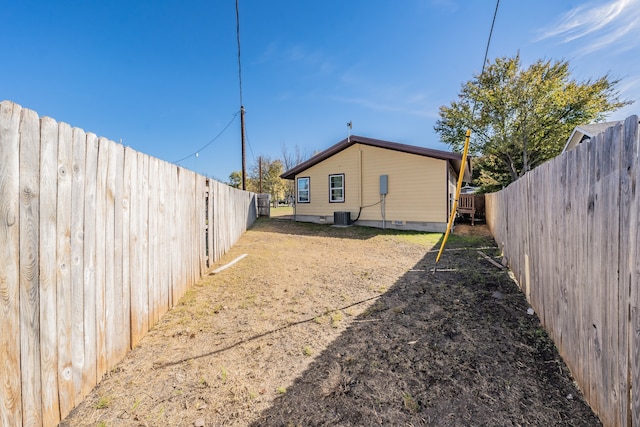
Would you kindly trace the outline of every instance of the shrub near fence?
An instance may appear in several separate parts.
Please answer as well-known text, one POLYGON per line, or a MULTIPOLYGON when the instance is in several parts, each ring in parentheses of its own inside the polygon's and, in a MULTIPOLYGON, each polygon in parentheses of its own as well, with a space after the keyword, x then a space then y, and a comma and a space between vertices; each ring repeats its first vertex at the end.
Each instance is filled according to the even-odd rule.
POLYGON ((231 247, 256 218, 255 194, 234 189, 184 169, 46 117, 4 100, 0 108, 0 426, 54 426, 81 402, 107 371, 121 359, 206 270, 208 264, 216 260, 231 247))
POLYGON ((640 266, 640 199, 637 186, 640 182, 638 116, 631 116, 622 124, 614 127, 528 173, 505 189, 486 197, 487 222, 523 291, 555 343, 590 405, 606 426, 623 426, 640 425, 640 266))

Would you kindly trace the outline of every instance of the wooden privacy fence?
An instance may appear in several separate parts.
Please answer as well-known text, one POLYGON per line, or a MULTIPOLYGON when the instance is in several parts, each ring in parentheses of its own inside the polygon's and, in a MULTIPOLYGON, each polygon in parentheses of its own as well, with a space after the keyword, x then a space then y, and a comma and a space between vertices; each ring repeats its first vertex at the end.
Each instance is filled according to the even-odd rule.
POLYGON ((231 247, 256 218, 255 194, 234 189, 184 169, 46 117, 7 101, 0 102, 0 426, 52 426, 57 424, 141 338, 205 271, 209 263, 216 260, 231 247))
POLYGON ((487 222, 523 291, 555 343, 590 405, 606 426, 623 426, 640 425, 640 229, 640 188, 638 117, 632 116, 620 124, 537 168, 503 190, 486 196, 487 222))

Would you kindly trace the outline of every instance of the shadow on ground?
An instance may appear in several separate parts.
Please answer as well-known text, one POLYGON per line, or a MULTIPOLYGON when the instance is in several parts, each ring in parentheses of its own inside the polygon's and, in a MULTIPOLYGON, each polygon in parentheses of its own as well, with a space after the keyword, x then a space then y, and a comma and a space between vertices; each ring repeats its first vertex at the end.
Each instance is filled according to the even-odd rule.
MULTIPOLYGON (((354 426, 371 425, 456 426, 485 425, 594 426, 600 424, 573 384, 569 372, 535 316, 527 314, 528 303, 508 274, 486 261, 475 249, 448 248, 439 264, 439 268, 447 271, 430 272, 437 254, 430 252, 360 316, 355 319, 349 328, 317 357, 306 371, 269 408, 262 412, 252 426, 354 426)), ((488 255, 496 255, 494 250, 487 250, 488 255)))

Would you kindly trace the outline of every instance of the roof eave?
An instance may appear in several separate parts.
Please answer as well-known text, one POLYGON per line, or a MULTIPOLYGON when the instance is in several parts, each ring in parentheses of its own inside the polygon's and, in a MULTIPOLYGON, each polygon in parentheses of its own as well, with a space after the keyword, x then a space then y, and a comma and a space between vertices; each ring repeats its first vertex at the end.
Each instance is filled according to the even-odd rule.
POLYGON ((293 180, 298 173, 303 171, 320 162, 343 150, 354 143, 352 138, 346 138, 341 141, 326 149, 321 152, 316 154, 309 159, 299 164, 280 175, 281 178, 293 180))
POLYGON ((306 161, 292 168, 280 175, 281 178, 293 180, 297 174, 319 163, 356 143, 402 152, 429 157, 452 162, 457 173, 460 170, 461 154, 448 152, 432 149, 387 141, 380 140, 353 135, 349 138, 346 138, 325 150, 315 155, 306 161))

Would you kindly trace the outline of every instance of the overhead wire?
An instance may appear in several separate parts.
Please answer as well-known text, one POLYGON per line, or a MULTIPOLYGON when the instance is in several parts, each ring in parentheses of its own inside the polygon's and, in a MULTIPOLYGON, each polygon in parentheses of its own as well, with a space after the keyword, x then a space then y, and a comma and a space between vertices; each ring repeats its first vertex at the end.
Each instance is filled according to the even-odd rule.
POLYGON ((254 164, 256 160, 253 150, 252 149, 252 148, 249 136, 247 132, 245 130, 246 140, 247 144, 252 157, 254 164))
POLYGON ((222 130, 211 140, 199 149, 192 153, 178 160, 171 162, 174 163, 179 163, 196 155, 208 147, 220 137, 224 134, 224 133, 236 119, 240 112, 234 113, 232 118, 222 130))
POLYGON ((500 0, 497 0, 491 25, 487 43, 484 56, 483 63, 480 76, 481 75, 485 72, 484 71, 487 59, 493 31, 497 14, 499 6, 500 0))
MULTIPOLYGON (((243 107, 243 95, 242 82, 241 59, 240 36, 239 4, 238 0, 235 1, 236 23, 237 51, 239 86, 239 95, 241 110, 243 107)), ((194 152, 178 160, 173 161, 172 163, 179 163, 192 157, 196 156, 219 138, 231 125, 242 111, 239 111, 234 114, 232 118, 222 130, 222 131, 206 144, 194 152)), ((250 144, 249 146, 252 156, 254 156, 250 144)))
MULTIPOLYGON (((495 24, 497 14, 499 6, 500 0, 496 0, 496 6, 494 12, 492 21, 488 38, 485 50, 484 57, 479 77, 481 77, 484 73, 485 68, 487 61, 489 49, 490 45, 495 24)), ((474 100, 471 117, 472 121, 475 114, 475 111, 477 104, 474 100)))

